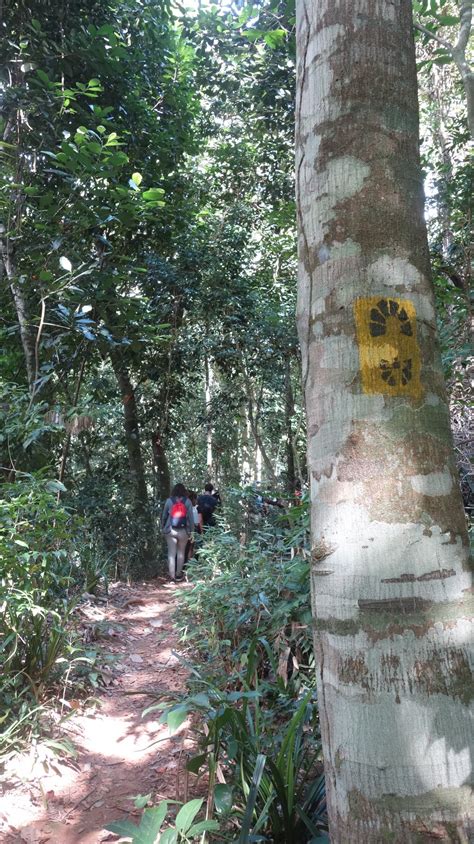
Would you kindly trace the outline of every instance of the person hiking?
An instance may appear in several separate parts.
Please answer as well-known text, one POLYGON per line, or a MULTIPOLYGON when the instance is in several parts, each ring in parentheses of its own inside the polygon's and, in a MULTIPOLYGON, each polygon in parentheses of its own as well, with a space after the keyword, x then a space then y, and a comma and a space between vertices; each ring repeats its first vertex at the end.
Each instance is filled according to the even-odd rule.
POLYGON ((187 544, 194 530, 194 524, 193 507, 183 484, 177 483, 173 488, 170 496, 165 502, 161 519, 161 529, 166 539, 168 550, 168 569, 171 580, 181 580, 183 576, 183 569, 187 544))
POLYGON ((197 502, 198 511, 202 516, 202 520, 203 528, 211 527, 216 525, 216 520, 214 515, 214 511, 218 505, 219 501, 213 493, 214 491, 214 487, 212 483, 207 483, 204 488, 204 493, 198 496, 198 504, 197 502))
POLYGON ((185 560, 185 566, 188 561, 194 557, 197 559, 196 547, 198 543, 199 535, 202 534, 202 515, 198 512, 197 505, 197 501, 198 497, 196 492, 189 491, 188 496, 192 504, 194 524, 194 534, 190 538, 186 547, 185 560))

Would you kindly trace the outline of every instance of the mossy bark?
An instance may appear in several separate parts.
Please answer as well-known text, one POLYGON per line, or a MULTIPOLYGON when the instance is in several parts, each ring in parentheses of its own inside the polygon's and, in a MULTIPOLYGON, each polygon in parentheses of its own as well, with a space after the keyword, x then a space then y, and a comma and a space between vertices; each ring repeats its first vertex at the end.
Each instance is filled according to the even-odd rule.
POLYGON ((466 788, 471 775, 468 706, 472 693, 468 654, 471 585, 465 524, 449 428, 449 414, 436 340, 434 298, 431 284, 419 155, 417 87, 410 0, 297 0, 298 79, 296 144, 299 233, 299 286, 298 317, 308 429, 308 456, 312 504, 312 593, 321 718, 332 842, 370 842, 465 841, 469 835, 469 801, 466 788))

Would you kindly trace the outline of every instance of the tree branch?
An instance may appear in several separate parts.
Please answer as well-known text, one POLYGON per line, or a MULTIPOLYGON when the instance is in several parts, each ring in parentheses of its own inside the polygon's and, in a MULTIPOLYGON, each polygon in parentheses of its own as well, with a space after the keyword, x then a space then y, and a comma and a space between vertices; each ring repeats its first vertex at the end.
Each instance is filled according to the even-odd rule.
POLYGON ((439 36, 418 22, 414 22, 413 25, 415 29, 429 37, 430 39, 434 40, 447 50, 453 57, 453 45, 449 42, 439 36))

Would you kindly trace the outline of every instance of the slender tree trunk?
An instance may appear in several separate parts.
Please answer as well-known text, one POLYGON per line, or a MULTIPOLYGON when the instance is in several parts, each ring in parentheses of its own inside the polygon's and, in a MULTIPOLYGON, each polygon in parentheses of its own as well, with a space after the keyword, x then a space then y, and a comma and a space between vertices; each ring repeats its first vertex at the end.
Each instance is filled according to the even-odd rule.
POLYGON ((308 428, 308 455, 312 504, 312 588, 321 727, 325 760, 331 840, 337 844, 378 844, 382 842, 467 841, 469 836, 470 731, 468 706, 473 694, 467 651, 472 596, 464 517, 452 449, 445 390, 436 347, 434 301, 431 285, 418 148, 418 107, 410 0, 298 0, 297 174, 300 266, 298 316, 308 428))
MULTIPOLYGON (((72 432, 70 429, 66 434, 63 446, 61 461, 58 474, 58 481, 63 482, 66 470, 67 461, 69 456, 70 449, 72 438, 72 432)), ((77 407, 85 369, 86 358, 84 357, 81 363, 78 376, 76 387, 74 394, 73 406, 77 407)), ((60 493, 58 493, 58 497, 60 497, 60 493)))
POLYGON ((467 112, 468 123, 472 140, 474 137, 474 72, 470 64, 466 55, 471 33, 473 4, 472 0, 461 0, 458 2, 460 18, 460 27, 458 39, 456 44, 453 48, 452 53, 462 79, 466 94, 467 112))
POLYGON ((258 424, 260 396, 258 402, 248 375, 244 387, 247 398, 248 419, 255 444, 256 481, 261 483, 262 467, 262 461, 264 466, 269 480, 275 487, 279 484, 271 462, 266 450, 259 432, 258 424))
POLYGON ((130 473, 135 493, 135 507, 143 537, 142 557, 144 562, 149 565, 155 564, 157 559, 157 552, 155 524, 150 510, 140 443, 138 417, 134 390, 126 367, 120 357, 120 352, 112 351, 110 355, 112 365, 120 390, 124 411, 124 427, 129 461, 130 473))
POLYGON ((240 451, 241 461, 240 470, 241 482, 245 484, 249 483, 252 476, 251 463, 250 440, 250 427, 247 414, 246 404, 244 402, 241 407, 240 420, 240 451))
POLYGON ((170 471, 165 451, 163 446, 162 439, 158 431, 152 437, 153 464, 154 470, 156 489, 156 499, 163 502, 170 495, 171 481, 170 471))
POLYGON ((294 400, 291 379, 291 370, 290 359, 288 355, 285 362, 285 413, 286 435, 287 474, 287 489, 290 494, 294 494, 296 480, 295 457, 295 451, 292 424, 294 413, 294 400))
POLYGON ((209 478, 213 477, 214 468, 213 461, 213 444, 212 440, 213 436, 212 419, 212 407, 211 403, 212 399, 213 373, 209 362, 206 358, 205 373, 205 396, 206 418, 206 453, 207 473, 209 478))
POLYGON ((21 341, 25 362, 29 391, 33 395, 36 369, 36 361, 35 338, 30 323, 27 304, 23 286, 24 279, 17 276, 13 259, 9 251, 12 247, 5 240, 2 245, 2 254, 4 270, 9 283, 17 317, 21 341))
POLYGON ((272 465, 269 458, 258 429, 258 409, 255 404, 255 400, 251 390, 248 386, 247 397, 248 395, 248 416, 252 433, 256 447, 256 456, 257 482, 261 482, 261 475, 262 461, 265 468, 269 480, 275 487, 279 484, 272 465), (259 461, 260 463, 260 472, 259 469, 259 461))

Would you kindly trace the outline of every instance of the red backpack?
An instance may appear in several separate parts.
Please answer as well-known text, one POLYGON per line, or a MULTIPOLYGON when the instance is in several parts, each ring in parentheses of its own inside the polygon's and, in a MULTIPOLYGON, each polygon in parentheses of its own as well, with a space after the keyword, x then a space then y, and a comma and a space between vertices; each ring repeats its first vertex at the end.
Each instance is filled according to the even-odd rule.
POLYGON ((181 498, 173 498, 170 510, 170 523, 172 528, 177 529, 184 528, 186 527, 187 513, 187 509, 184 500, 181 498))

